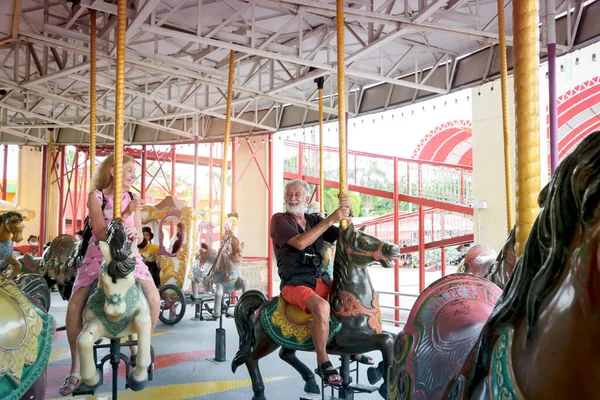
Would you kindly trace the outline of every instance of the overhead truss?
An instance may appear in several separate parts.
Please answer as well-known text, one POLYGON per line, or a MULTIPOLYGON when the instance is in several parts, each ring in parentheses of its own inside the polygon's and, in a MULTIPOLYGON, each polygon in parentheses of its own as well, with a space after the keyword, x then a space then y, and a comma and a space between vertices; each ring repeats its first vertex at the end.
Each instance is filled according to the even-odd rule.
MULTIPOLYGON (((176 0, 129 0, 126 59, 125 115, 125 142, 131 144, 162 143, 191 143, 197 135, 201 141, 221 141, 224 128, 227 78, 230 50, 235 50, 235 77, 231 135, 250 135, 315 124, 318 118, 317 88, 314 79, 325 77, 325 119, 337 119, 337 102, 335 2, 307 0, 176 0)), ((45 144, 52 133, 54 143, 85 146, 89 141, 90 10, 95 10, 97 30, 97 140, 99 145, 111 145, 114 136, 116 0, 18 0, 0 20, 0 64, 0 143, 45 144)), ((345 2, 345 53, 349 114, 354 116, 401 106, 493 79, 498 75, 496 0, 356 0, 345 2)), ((596 40, 600 35, 600 2, 557 1, 557 35, 560 52, 564 53, 596 40)), ((506 1, 506 15, 512 13, 511 1, 506 1)))

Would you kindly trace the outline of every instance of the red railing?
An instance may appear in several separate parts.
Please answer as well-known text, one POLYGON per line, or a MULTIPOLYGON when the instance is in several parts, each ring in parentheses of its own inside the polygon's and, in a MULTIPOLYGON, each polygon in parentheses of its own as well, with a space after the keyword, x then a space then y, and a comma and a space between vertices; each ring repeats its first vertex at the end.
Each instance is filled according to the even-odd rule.
MULTIPOLYGON (((472 167, 411 159, 397 158, 398 194, 403 195, 469 207, 472 202, 472 167)), ((347 178, 348 184, 378 191, 392 192, 394 184, 394 157, 349 150, 347 160, 347 178)), ((284 144, 284 158, 285 162, 284 171, 289 174, 297 174, 300 169, 302 177, 319 177, 319 146, 305 143, 286 140, 284 144)), ((339 182, 339 169, 338 148, 324 147, 324 179, 328 181, 339 182)))

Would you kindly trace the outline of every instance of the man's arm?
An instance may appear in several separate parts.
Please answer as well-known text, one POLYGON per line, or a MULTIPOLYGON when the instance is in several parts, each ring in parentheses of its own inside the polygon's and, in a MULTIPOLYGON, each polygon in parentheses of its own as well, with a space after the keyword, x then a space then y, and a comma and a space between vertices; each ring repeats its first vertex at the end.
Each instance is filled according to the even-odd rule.
POLYGON ((332 226, 343 219, 348 218, 350 209, 346 207, 339 208, 329 216, 314 227, 304 232, 293 237, 287 241, 288 244, 300 251, 302 251, 312 244, 332 226))

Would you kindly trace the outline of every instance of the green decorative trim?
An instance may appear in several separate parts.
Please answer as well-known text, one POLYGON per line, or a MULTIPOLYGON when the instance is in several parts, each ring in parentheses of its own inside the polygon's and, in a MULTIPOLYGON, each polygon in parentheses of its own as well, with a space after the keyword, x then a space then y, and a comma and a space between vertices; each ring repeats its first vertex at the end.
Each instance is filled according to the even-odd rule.
POLYGON ((495 344, 492 355, 491 372, 489 376, 490 382, 490 389, 493 399, 501 399, 506 400, 519 399, 511 383, 511 368, 509 365, 509 354, 511 347, 511 334, 510 329, 505 329, 501 334, 495 344))
MULTIPOLYGON (((314 344, 311 336, 300 343, 295 336, 287 336, 283 335, 279 326, 275 325, 271 322, 271 318, 277 309, 278 303, 277 301, 273 301, 271 305, 262 309, 259 315, 260 322, 270 338, 278 345, 289 349, 305 351, 314 351, 314 344)), ((333 317, 330 317, 329 322, 329 329, 328 344, 333 337, 341 328, 341 323, 333 317)))
POLYGON ((104 312, 104 305, 107 300, 110 304, 119 305, 123 300, 120 295, 113 295, 108 299, 104 292, 96 287, 92 294, 90 295, 86 304, 86 308, 90 309, 96 318, 110 334, 116 337, 131 323, 135 315, 136 306, 142 295, 141 288, 138 281, 127 290, 125 295, 126 311, 124 316, 118 321, 112 321, 107 318, 104 312))
MULTIPOLYGON (((0 382, 0 399, 7 400, 18 400, 31 388, 46 369, 51 352, 53 334, 54 330, 54 321, 53 316, 44 312, 32 303, 31 305, 42 320, 42 330, 38 339, 38 357, 33 365, 24 367, 21 383, 18 387, 14 387, 8 376, 5 376, 0 382)), ((45 381, 43 384, 46 385, 45 381)))

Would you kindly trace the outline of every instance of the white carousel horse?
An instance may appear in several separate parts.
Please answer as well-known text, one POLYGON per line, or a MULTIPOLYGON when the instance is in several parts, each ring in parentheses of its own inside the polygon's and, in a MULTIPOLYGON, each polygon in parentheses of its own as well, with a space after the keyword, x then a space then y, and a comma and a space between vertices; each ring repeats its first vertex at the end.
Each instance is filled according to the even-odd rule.
POLYGON ((96 367, 93 354, 94 343, 103 337, 117 339, 129 335, 130 339, 139 341, 137 348, 132 345, 132 353, 136 354, 136 365, 129 377, 127 384, 133 391, 143 390, 148 384, 148 368, 151 363, 151 326, 150 307, 141 287, 134 277, 135 263, 135 249, 128 240, 122 221, 116 219, 109 224, 107 242, 100 241, 100 248, 105 259, 97 283, 97 287, 93 288, 85 306, 83 314, 83 329, 77 339, 77 344, 80 356, 82 382, 91 387, 97 386, 101 380, 96 367))

